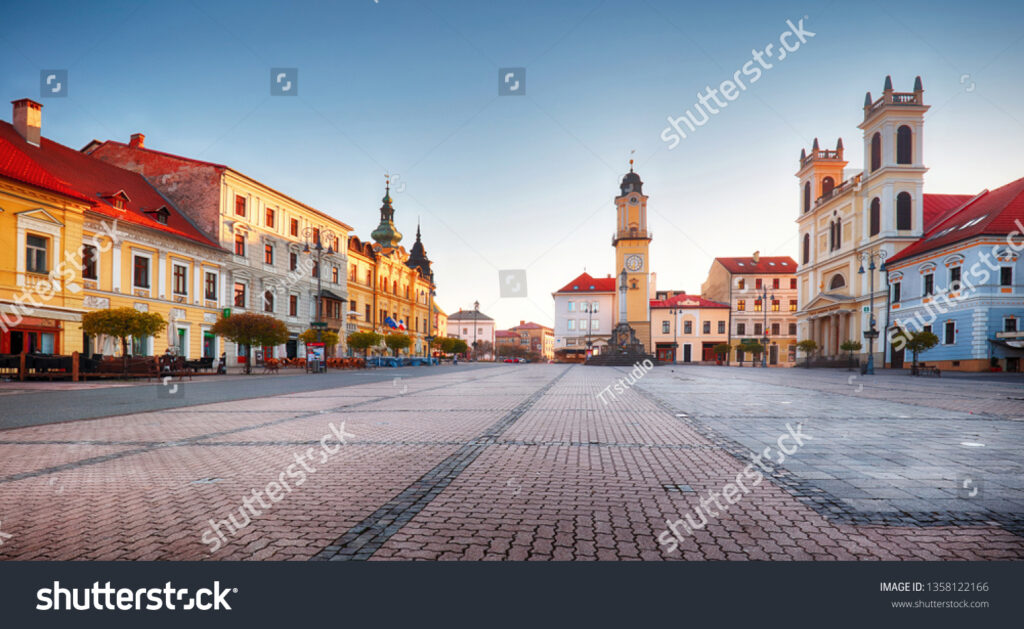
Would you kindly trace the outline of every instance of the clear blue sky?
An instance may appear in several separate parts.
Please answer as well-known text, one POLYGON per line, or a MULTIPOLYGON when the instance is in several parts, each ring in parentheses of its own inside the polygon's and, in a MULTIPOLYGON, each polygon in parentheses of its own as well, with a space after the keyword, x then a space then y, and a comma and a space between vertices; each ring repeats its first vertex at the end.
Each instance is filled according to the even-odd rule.
POLYGON ((44 135, 71 146, 143 132, 152 148, 228 164, 350 224, 365 238, 377 223, 384 172, 398 173, 405 189, 395 193, 396 221, 411 247, 418 217, 439 284, 438 303, 450 312, 476 301, 504 327, 523 319, 552 324, 552 292, 586 268, 592 274, 613 273, 613 199, 633 149, 649 201, 653 269, 660 287, 697 292, 715 255, 796 254, 797 156, 817 135, 828 147, 843 135, 852 169, 862 163, 858 124, 865 90, 879 95, 885 74, 892 74, 896 89, 910 91, 915 74, 923 77, 929 111, 925 128, 926 191, 972 193, 1023 177, 1024 105, 1020 60, 1024 57, 1023 6, 1018 2, 816 2, 684 3, 661 0, 554 2, 420 2, 394 0, 224 3, 220 2, 7 2, 0 25, 0 92, 7 100, 39 96, 39 70, 65 68, 70 72, 70 97, 44 99, 44 135), (751 56, 802 17, 814 36, 673 150, 660 137, 668 116, 682 116, 703 88, 730 78, 751 56), (269 97, 270 67, 299 67, 299 97, 269 97), (497 97, 497 68, 526 66, 526 97, 497 97), (528 299, 499 299, 498 269, 527 269, 528 299))

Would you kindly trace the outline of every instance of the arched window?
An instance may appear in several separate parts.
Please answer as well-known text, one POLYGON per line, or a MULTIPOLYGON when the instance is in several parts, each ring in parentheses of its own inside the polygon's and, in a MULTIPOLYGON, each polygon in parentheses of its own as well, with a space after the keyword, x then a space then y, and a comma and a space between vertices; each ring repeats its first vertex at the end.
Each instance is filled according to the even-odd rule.
POLYGON ((870 171, 873 172, 880 168, 882 155, 881 138, 881 134, 876 132, 871 139, 871 147, 870 154, 871 158, 870 163, 870 171))
POLYGON ((834 178, 827 176, 823 178, 821 186, 822 186, 821 196, 824 196, 828 194, 834 189, 835 185, 834 178))
POLYGON ((876 196, 871 202, 870 208, 869 227, 869 235, 872 236, 877 235, 880 231, 880 200, 876 196))
POLYGON ((836 274, 830 279, 829 289, 832 290, 843 288, 847 285, 844 278, 841 274, 836 274))
POLYGON ((810 210, 811 202, 811 186, 810 181, 806 181, 804 186, 803 197, 803 212, 805 213, 810 210))
POLYGON ((912 202, 911 195, 907 192, 902 192, 897 196, 896 205, 896 224, 897 230, 908 230, 912 229, 912 202))
POLYGON ((906 125, 898 127, 897 134, 897 164, 911 164, 913 161, 913 152, 912 147, 913 137, 911 128, 906 125))
POLYGON ((803 264, 808 264, 810 260, 810 234, 805 232, 803 239, 803 264))

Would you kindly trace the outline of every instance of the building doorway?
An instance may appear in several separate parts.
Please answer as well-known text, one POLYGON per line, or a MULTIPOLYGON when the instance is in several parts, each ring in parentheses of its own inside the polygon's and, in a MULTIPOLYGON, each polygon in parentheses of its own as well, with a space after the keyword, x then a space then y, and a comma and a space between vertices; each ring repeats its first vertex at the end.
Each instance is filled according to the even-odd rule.
POLYGON ((286 343, 286 354, 287 358, 292 359, 296 358, 298 355, 297 343, 297 339, 289 339, 286 343))
POLYGON ((691 363, 691 344, 683 344, 683 363, 691 363))
POLYGON ((904 365, 904 350, 902 346, 897 350, 894 344, 891 346, 890 367, 894 369, 902 369, 904 365))
POLYGON ((769 365, 777 365, 779 356, 779 348, 777 344, 772 344, 769 349, 769 365))

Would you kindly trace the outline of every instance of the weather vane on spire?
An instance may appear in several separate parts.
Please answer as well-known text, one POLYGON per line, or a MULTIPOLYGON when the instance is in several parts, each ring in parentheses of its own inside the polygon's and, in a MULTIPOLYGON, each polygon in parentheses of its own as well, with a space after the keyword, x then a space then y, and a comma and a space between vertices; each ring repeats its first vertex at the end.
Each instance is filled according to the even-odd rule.
POLYGON ((635 155, 635 149, 630 150, 630 156, 631 156, 629 161, 630 165, 630 172, 633 172, 633 168, 634 160, 632 156, 634 153, 635 155))

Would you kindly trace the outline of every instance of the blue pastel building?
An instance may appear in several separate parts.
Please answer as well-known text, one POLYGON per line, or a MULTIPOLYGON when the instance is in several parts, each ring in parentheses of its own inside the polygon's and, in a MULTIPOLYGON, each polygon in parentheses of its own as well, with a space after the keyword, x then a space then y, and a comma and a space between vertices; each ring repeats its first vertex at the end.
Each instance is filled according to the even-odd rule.
POLYGON ((1024 355, 1024 262, 1021 255, 1024 250, 1024 182, 1023 178, 995 190, 986 190, 947 212, 918 240, 886 261, 885 268, 889 288, 886 316, 886 365, 897 368, 909 365, 910 355, 904 357, 903 334, 926 329, 937 335, 940 344, 918 356, 920 360, 944 370, 1021 372, 1024 355))

